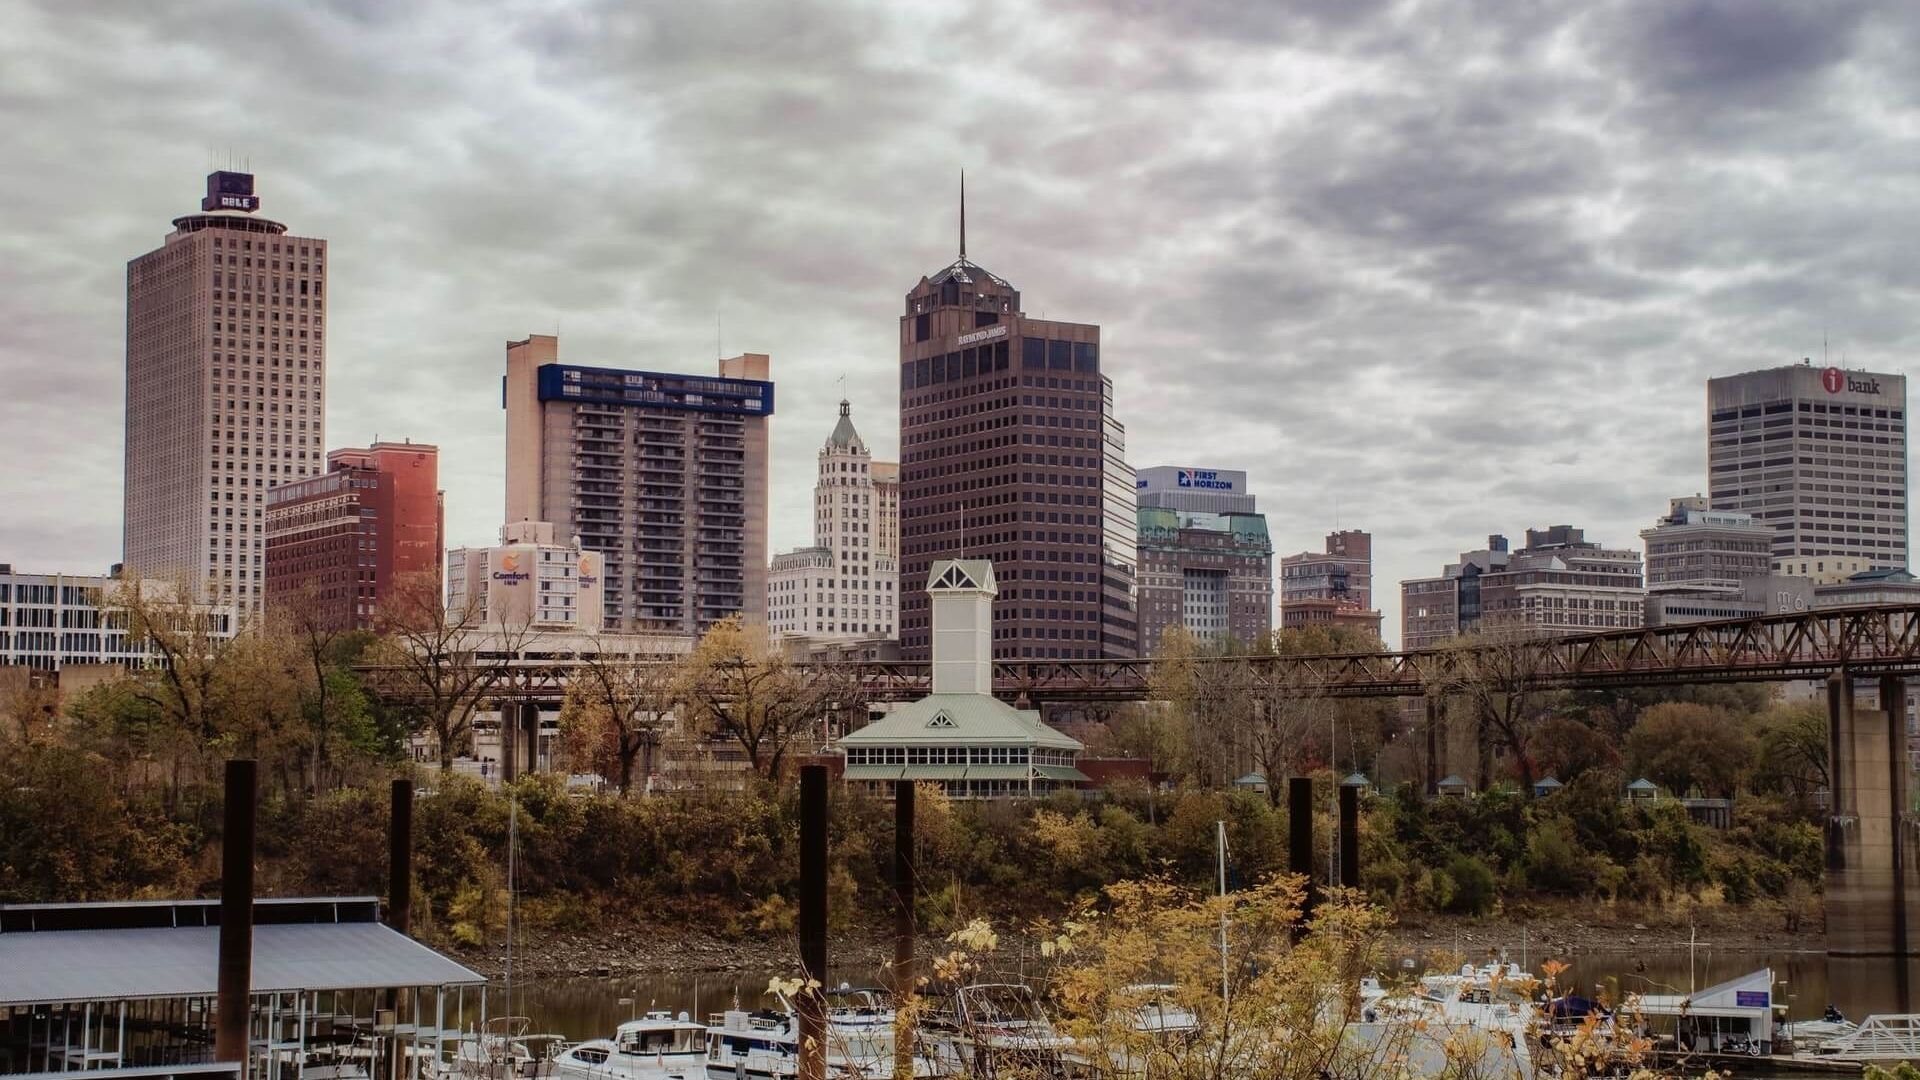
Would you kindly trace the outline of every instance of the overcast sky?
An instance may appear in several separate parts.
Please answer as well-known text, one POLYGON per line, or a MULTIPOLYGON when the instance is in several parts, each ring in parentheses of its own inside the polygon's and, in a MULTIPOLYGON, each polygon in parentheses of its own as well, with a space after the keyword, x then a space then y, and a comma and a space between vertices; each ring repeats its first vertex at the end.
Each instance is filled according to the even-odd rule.
POLYGON ((703 373, 720 348, 771 353, 775 381, 773 549, 809 543, 813 453, 831 428, 843 374, 861 434, 886 458, 897 450, 897 320, 906 289, 954 257, 956 178, 968 170, 970 256, 1022 289, 1028 313, 1101 324, 1131 462, 1247 469, 1281 554, 1314 547, 1335 524, 1373 530, 1379 602, 1397 639, 1399 579, 1429 574, 1491 532, 1568 522, 1615 546, 1633 546, 1670 497, 1704 488, 1704 379, 1810 357, 1903 374, 1920 337, 1920 3, 1662 0, 1581 3, 1166 0, 1064 3, 405 2, 211 3, 0 0, 0 453, 0 560, 28 570, 99 572, 120 557, 125 262, 160 243, 172 217, 195 209, 209 166, 250 161, 265 215, 332 242, 328 446, 406 437, 440 444, 450 543, 489 541, 502 518, 504 342, 558 330, 564 361, 703 373))

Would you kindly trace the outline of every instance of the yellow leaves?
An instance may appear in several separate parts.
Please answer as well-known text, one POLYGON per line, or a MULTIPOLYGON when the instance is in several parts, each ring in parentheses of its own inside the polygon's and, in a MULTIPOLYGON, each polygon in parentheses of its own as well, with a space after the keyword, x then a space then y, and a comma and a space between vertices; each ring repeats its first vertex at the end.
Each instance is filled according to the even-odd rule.
POLYGON ((793 1000, 804 990, 819 990, 822 984, 816 979, 806 979, 798 976, 788 979, 783 979, 776 975, 770 978, 766 994, 793 1000))
POLYGON ((1100 832, 1093 820, 1084 813, 1075 812, 1071 816, 1045 809, 1034 811, 1030 824, 1034 840, 1038 846, 1049 853, 1061 864, 1076 869, 1086 865, 1097 855, 1100 844, 1100 832))
POLYGON ((977 918, 972 920, 964 927, 951 933, 947 940, 951 943, 959 944, 968 950, 977 953, 991 952, 998 948, 998 937, 986 920, 977 918))

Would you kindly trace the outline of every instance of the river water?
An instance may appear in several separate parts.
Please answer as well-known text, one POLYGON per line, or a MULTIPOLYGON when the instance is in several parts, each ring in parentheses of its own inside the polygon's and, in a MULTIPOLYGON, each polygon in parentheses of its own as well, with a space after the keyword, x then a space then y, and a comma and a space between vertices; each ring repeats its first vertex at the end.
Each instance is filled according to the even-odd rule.
MULTIPOLYGON (((1703 945, 1692 950, 1691 970, 1687 943, 1651 945, 1640 951, 1579 954, 1557 984, 1575 993, 1592 994, 1599 985, 1617 985, 1622 992, 1687 992, 1690 986, 1701 989, 1767 966, 1774 970, 1776 1000, 1787 1005, 1790 1019, 1818 1018, 1830 1002, 1854 1020, 1870 1014, 1914 1011, 1916 994, 1901 995, 1902 974, 1907 987, 1920 987, 1920 962, 1899 963, 1883 959, 1843 959, 1810 952, 1768 953, 1718 950, 1703 945)), ((610 1035, 618 1024, 649 1007, 688 1012, 697 1020, 738 1003, 749 1008, 760 1006, 770 977, 791 972, 736 971, 675 974, 549 979, 520 984, 513 991, 513 1011, 531 1018, 533 1029, 577 1039, 610 1035)), ((834 973, 831 981, 880 986, 879 973, 865 970, 834 973)), ((489 1012, 504 1013, 503 990, 497 982, 489 992, 489 1012)), ((1541 957, 1526 957, 1527 970, 1539 975, 1541 957)))

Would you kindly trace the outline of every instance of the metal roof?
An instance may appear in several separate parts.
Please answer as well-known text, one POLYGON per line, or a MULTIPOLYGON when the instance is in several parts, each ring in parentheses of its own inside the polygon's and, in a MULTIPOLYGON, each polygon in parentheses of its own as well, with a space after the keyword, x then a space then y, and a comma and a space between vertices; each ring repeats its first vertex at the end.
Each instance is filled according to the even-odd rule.
POLYGON ((1083 749, 1080 742, 1045 725, 1036 712, 1019 710, 991 696, 982 694, 935 694, 895 708, 880 719, 841 738, 842 747, 944 746, 1024 746, 1077 751, 1083 749))
MULTIPOLYGON (((212 996, 217 993, 218 926, 188 926, 10 932, 0 934, 0 1006, 48 1003, 212 996)), ((253 930, 252 990, 255 994, 301 990, 366 989, 483 984, 484 977, 383 925, 369 922, 256 925, 253 930)))

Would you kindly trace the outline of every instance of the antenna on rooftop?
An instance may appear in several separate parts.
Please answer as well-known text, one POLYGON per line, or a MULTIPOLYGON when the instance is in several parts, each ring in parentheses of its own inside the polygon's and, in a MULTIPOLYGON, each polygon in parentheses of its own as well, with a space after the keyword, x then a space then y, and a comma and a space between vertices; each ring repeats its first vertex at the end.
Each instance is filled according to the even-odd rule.
POLYGON ((965 196, 965 176, 963 168, 960 177, 959 232, 959 259, 963 261, 966 259, 966 219, 965 196))

